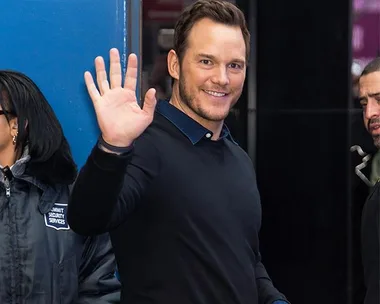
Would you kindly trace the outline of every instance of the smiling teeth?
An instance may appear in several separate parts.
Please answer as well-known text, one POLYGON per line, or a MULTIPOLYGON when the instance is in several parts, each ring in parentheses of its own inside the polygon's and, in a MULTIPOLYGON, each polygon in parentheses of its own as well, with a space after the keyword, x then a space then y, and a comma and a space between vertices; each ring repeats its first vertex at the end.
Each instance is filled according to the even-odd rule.
POLYGON ((209 91, 205 90, 205 92, 213 96, 218 97, 222 97, 226 95, 225 93, 220 93, 212 91, 209 91))

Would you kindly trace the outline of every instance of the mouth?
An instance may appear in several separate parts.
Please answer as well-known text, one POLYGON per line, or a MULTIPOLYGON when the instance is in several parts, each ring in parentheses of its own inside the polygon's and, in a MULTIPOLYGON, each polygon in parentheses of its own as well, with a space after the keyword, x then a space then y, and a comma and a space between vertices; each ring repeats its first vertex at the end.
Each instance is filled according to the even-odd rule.
POLYGON ((370 124, 369 129, 371 134, 372 133, 379 133, 380 131, 380 124, 374 123, 376 124, 370 124))
POLYGON ((205 93, 214 97, 224 97, 228 95, 228 93, 224 92, 213 91, 209 90, 203 90, 205 93))

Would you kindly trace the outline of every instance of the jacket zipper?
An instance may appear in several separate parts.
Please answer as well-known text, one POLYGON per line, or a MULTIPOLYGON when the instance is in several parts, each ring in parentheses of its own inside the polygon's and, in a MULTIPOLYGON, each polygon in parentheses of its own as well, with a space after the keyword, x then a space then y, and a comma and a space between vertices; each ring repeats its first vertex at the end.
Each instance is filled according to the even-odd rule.
MULTIPOLYGON (((17 250, 15 244, 16 244, 15 239, 15 228, 12 224, 11 231, 11 239, 10 239, 12 251, 11 259, 11 263, 12 267, 11 268, 10 287, 12 291, 12 295, 11 302, 17 302, 16 289, 16 281, 17 275, 15 270, 18 269, 14 266, 16 265, 16 260, 17 250)), ((8 202, 9 203, 11 192, 11 183, 9 178, 5 175, 4 176, 4 182, 5 192, 8 202)))

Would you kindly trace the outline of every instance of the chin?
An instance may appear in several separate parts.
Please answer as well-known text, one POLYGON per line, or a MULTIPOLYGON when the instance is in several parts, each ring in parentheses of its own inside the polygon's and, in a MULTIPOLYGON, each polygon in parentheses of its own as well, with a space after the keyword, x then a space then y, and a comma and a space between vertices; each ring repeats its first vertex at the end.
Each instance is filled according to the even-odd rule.
POLYGON ((373 138, 374 144, 377 149, 380 149, 380 135, 375 135, 377 136, 373 136, 373 138))
POLYGON ((222 121, 226 119, 229 113, 229 109, 226 111, 218 111, 212 110, 205 112, 201 113, 204 114, 200 116, 202 116, 206 119, 210 121, 214 121, 217 122, 222 121))
POLYGON ((222 102, 224 103, 214 103, 202 104, 200 103, 196 104, 196 103, 192 104, 192 109, 201 117, 209 121, 219 122, 225 120, 229 114, 230 110, 235 103, 226 101, 222 102))

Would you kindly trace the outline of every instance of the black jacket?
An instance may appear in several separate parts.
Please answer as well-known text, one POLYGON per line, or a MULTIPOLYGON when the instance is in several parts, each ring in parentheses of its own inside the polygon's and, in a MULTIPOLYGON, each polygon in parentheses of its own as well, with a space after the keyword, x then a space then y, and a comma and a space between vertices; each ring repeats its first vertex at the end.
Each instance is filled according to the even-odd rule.
POLYGON ((362 256, 363 260, 365 284, 367 288, 364 304, 376 304, 380 303, 380 228, 380 183, 377 182, 367 200, 364 206, 362 216, 361 243, 362 241, 362 256))
POLYGON ((380 303, 380 267, 379 263, 380 259, 380 226, 379 222, 380 208, 380 185, 378 181, 374 186, 375 176, 378 176, 378 172, 372 172, 374 167, 374 163, 378 149, 373 145, 373 140, 364 127, 362 119, 362 112, 361 110, 354 113, 352 117, 352 142, 351 149, 352 155, 351 162, 354 166, 351 173, 351 195, 352 233, 353 237, 352 241, 353 275, 352 274, 354 295, 353 303, 376 304, 380 303))
POLYGON ((7 178, 0 172, 0 219, 0 304, 12 303, 43 304, 65 304, 72 303, 83 304, 118 303, 120 296, 120 284, 115 275, 115 260, 108 234, 104 234, 97 237, 84 237, 76 234, 69 227, 66 220, 66 212, 70 188, 66 185, 58 185, 51 187, 24 173, 25 161, 20 160, 12 168, 13 174, 7 178))

